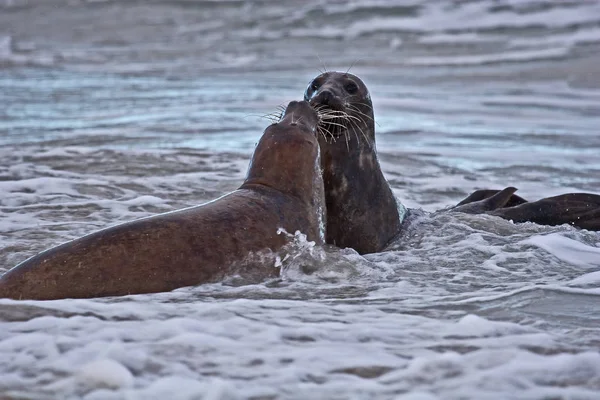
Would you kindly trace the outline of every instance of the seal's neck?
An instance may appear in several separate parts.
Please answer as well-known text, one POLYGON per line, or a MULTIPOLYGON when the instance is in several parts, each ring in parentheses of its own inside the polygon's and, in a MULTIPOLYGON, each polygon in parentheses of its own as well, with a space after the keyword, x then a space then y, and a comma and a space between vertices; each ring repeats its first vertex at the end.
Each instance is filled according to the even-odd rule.
POLYGON ((320 173, 316 175, 315 170, 320 164, 319 152, 320 150, 315 138, 309 136, 304 132, 293 132, 288 127, 286 132, 282 127, 273 126, 266 131, 256 148, 249 167, 247 176, 242 188, 254 185, 260 185, 300 199, 307 204, 313 201, 313 193, 320 190, 322 196, 322 179, 320 173))
POLYGON ((345 146, 323 146, 321 162, 325 187, 325 196, 328 214, 327 221, 327 243, 334 244, 340 247, 350 247, 362 254, 380 251, 398 232, 400 228, 400 219, 397 202, 382 172, 374 147, 351 147, 349 152, 345 146))

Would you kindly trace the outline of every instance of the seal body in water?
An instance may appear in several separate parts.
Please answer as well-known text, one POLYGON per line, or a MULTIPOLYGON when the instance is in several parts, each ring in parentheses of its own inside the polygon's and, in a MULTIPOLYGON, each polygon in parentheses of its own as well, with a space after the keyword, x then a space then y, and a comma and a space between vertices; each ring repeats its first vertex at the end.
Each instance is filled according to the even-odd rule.
POLYGON ((307 88, 303 98, 319 111, 321 119, 319 141, 321 148, 321 160, 327 208, 326 242, 341 247, 350 247, 362 254, 377 252, 384 248, 400 230, 401 220, 397 202, 388 183, 383 174, 377 156, 375 141, 375 126, 372 103, 368 89, 358 77, 349 73, 333 72, 325 72, 314 79, 307 88))
POLYGON ((279 270, 271 264, 244 265, 243 260, 251 253, 269 249, 275 251, 289 241, 286 236, 278 233, 279 227, 293 233, 298 230, 307 235, 307 239, 320 244, 324 243, 324 195, 319 163, 319 147, 315 132, 318 120, 317 114, 307 102, 290 102, 281 121, 266 128, 254 152, 246 179, 239 189, 209 203, 177 211, 157 215, 111 227, 47 250, 25 261, 4 274, 0 279, 0 297, 29 299, 85 298, 168 291, 181 287, 216 281, 231 273, 248 274, 256 279, 277 276, 279 270), (231 265, 242 262, 237 271, 231 265))
POLYGON ((530 202, 514 194, 517 189, 513 187, 509 187, 502 190, 477 190, 450 210, 473 214, 485 213, 503 218, 517 223, 526 222, 532 222, 542 225, 548 225, 552 226, 564 224, 568 224, 576 227, 593 231, 600 231, 600 195, 585 193, 569 193, 541 199, 536 201, 530 202))
MULTIPOLYGON (((362 254, 381 251, 399 234, 410 210, 404 211, 395 198, 389 185, 383 175, 377 156, 375 142, 375 126, 372 102, 366 85, 354 74, 329 71, 314 78, 307 87, 304 97, 320 113, 322 133, 319 137, 327 211, 326 242, 341 247, 350 247, 362 254)), ((546 225, 557 225, 565 223, 591 230, 600 230, 600 196, 586 193, 573 193, 529 202, 514 194, 516 188, 509 187, 503 190, 478 190, 449 211, 477 214, 486 213, 519 222, 534 222, 546 225)))

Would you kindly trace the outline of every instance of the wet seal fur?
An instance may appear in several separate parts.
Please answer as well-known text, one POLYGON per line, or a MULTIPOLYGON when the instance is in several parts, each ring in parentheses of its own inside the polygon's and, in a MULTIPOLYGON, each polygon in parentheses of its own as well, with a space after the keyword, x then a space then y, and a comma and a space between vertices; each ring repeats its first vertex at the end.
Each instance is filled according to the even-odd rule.
POLYGON ((450 210, 454 211, 475 214, 485 213, 518 223, 527 222, 532 222, 542 225, 553 226, 567 224, 592 231, 600 231, 600 195, 585 193, 569 193, 541 199, 536 201, 530 202, 514 194, 517 189, 513 187, 509 187, 502 190, 481 189, 474 192, 450 210))
POLYGON ((21 263, 0 277, 0 298, 35 299, 86 298, 169 291, 181 287, 217 281, 232 273, 247 273, 264 278, 278 275, 279 269, 271 265, 242 265, 242 270, 232 270, 232 265, 241 262, 251 253, 269 249, 275 252, 290 240, 278 231, 279 227, 293 233, 298 230, 307 235, 307 239, 320 244, 324 244, 324 195, 319 163, 319 147, 315 132, 318 120, 317 114, 307 102, 291 102, 281 120, 266 129, 255 150, 246 179, 239 189, 206 204, 141 219, 104 229, 45 251, 21 263))
POLYGON ((357 77, 349 73, 333 72, 326 72, 313 79, 306 90, 304 97, 318 111, 321 118, 319 140, 327 209, 326 242, 343 248, 350 247, 362 254, 380 251, 399 233, 401 222, 397 202, 388 183, 383 174, 377 156, 375 141, 375 125, 372 102, 366 85, 357 77))
MULTIPOLYGON (((410 210, 402 215, 391 189, 384 177, 377 158, 375 142, 375 125, 372 102, 366 85, 354 74, 329 71, 321 74, 310 82, 303 96, 319 113, 321 119, 319 139, 327 208, 326 242, 340 247, 351 247, 361 254, 380 252, 400 234, 410 210)), ((518 189, 510 187, 503 190, 478 190, 449 211, 477 214, 484 213, 519 222, 533 222, 545 225, 558 225, 566 223, 578 227, 591 230, 600 230, 600 196, 586 193, 571 193, 529 202, 513 193, 518 189)))

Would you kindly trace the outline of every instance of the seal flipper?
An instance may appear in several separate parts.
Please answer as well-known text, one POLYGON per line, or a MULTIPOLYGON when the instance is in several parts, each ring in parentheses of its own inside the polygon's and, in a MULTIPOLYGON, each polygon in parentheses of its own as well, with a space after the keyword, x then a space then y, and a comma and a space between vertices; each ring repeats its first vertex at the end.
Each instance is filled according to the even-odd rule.
POLYGON ((484 197, 480 200, 473 200, 466 202, 471 197, 476 198, 481 195, 477 193, 482 191, 478 191, 474 193, 458 205, 450 210, 452 211, 473 214, 479 214, 484 213, 505 207, 506 207, 513 197, 517 189, 513 187, 508 187, 500 191, 495 191, 496 193, 488 197, 484 197), (477 196, 473 197, 473 196, 477 194, 477 196))
POLYGON ((569 224, 584 229, 595 231, 600 231, 600 195, 584 193, 569 193, 522 204, 514 207, 497 209, 487 212, 487 214, 494 215, 515 222, 532 222, 543 225, 554 225, 569 224))
MULTIPOLYGON (((483 200, 498 194, 502 190, 485 189, 481 189, 474 192, 466 198, 457 204, 456 208, 457 207, 467 204, 483 200)), ((503 207, 513 207, 527 202, 528 201, 517 195, 513 194, 508 201, 503 207)))

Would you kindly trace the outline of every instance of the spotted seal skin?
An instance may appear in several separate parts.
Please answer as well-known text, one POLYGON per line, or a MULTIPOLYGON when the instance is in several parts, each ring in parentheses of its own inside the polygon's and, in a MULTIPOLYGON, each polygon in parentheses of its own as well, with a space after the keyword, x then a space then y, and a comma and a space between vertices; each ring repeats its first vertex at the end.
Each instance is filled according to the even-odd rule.
POLYGON ((343 248, 350 247, 362 254, 381 251, 399 232, 401 225, 401 220, 397 202, 388 183, 385 179, 378 160, 375 141, 375 126, 373 108, 369 92, 363 81, 351 73, 333 72, 325 72, 312 80, 305 92, 304 97, 319 113, 321 117, 319 140, 327 209, 326 242, 343 248))
POLYGON ((323 223, 325 219, 324 192, 319 163, 319 147, 315 132, 318 120, 317 114, 307 102, 290 102, 281 121, 268 127, 259 142, 253 155, 246 180, 239 189, 206 204, 137 220, 104 229, 45 251, 23 262, 0 277, 0 297, 19 299, 38 299, 85 298, 169 291, 181 287, 217 281, 230 274, 249 274, 255 279, 277 276, 280 270, 265 262, 249 265, 242 263, 250 253, 269 249, 275 251, 288 242, 286 235, 278 234, 279 227, 292 233, 298 230, 307 235, 307 239, 320 244, 324 243, 323 223), (235 269, 231 266, 241 262, 235 269))

